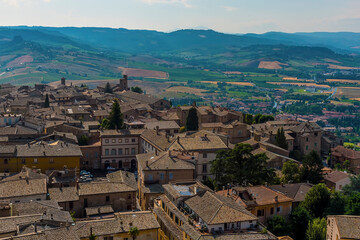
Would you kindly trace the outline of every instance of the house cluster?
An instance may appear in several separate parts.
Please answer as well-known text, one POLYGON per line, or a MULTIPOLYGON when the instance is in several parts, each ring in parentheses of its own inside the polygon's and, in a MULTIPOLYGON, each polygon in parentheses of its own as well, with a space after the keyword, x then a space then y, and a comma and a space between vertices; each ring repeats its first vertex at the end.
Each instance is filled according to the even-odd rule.
MULTIPOLYGON (((231 187, 215 192, 202 183, 212 178, 211 165, 218 151, 231 149, 238 143, 248 143, 254 148, 253 153, 265 153, 268 158, 266 166, 280 170, 286 161, 296 161, 289 153, 296 151, 304 155, 314 150, 324 157, 342 145, 341 141, 314 123, 283 120, 251 125, 244 124, 243 113, 224 108, 204 106, 185 106, 171 107, 170 102, 147 95, 129 91, 128 80, 125 75, 117 84, 103 84, 94 89, 66 84, 66 79, 62 78, 60 86, 54 87, 44 84, 16 87, 9 85, 0 95, 0 239, 92 239, 111 240, 116 239, 127 240, 131 238, 140 240, 157 239, 161 240, 236 239, 278 239, 264 228, 264 222, 276 215, 287 217, 304 199, 306 194, 312 186, 306 183, 265 186, 231 187), (100 126, 104 119, 109 118, 114 99, 119 101, 124 120, 124 129, 105 129, 100 126), (198 119, 199 131, 182 131, 181 127, 185 126, 191 108, 195 108, 198 119), (279 128, 284 128, 288 148, 281 148, 276 145, 276 134, 279 128)), ((334 172, 326 179, 328 186, 336 190, 349 183, 349 176, 334 172)), ((352 158, 339 154, 331 154, 332 161, 344 161, 352 158)), ((355 159, 351 166, 356 169, 355 159)))

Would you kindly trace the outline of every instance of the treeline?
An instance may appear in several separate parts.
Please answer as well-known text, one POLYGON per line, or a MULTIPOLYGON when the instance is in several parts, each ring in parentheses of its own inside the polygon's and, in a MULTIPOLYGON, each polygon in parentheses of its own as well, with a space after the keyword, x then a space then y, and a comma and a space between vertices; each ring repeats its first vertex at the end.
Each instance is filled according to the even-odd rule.
POLYGON ((301 101, 284 107, 283 111, 291 114, 308 115, 323 115, 322 108, 322 106, 317 104, 307 104, 303 101, 301 101))
POLYGON ((268 121, 274 121, 274 116, 270 115, 266 115, 258 114, 254 115, 250 114, 245 114, 244 120, 244 124, 245 123, 249 125, 253 124, 264 123, 268 121))

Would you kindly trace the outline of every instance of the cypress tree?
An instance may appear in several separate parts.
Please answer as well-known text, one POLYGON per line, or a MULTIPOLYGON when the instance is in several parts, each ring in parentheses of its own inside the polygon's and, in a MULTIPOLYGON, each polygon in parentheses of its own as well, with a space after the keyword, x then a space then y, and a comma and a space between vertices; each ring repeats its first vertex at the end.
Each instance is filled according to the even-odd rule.
POLYGON ((112 107, 112 109, 110 113, 109 120, 109 129, 122 129, 123 127, 123 115, 121 112, 119 101, 116 99, 115 98, 112 107))
POLYGON ((186 127, 187 131, 197 131, 199 127, 198 124, 198 120, 197 111, 195 107, 192 107, 189 111, 189 112, 186 123, 186 127))
POLYGON ((107 93, 112 93, 112 90, 109 82, 107 82, 105 88, 104 92, 107 93))
POLYGON ((47 93, 45 99, 44 107, 47 108, 50 106, 49 99, 49 97, 47 93))
POLYGON ((287 144, 285 135, 284 130, 285 129, 281 128, 280 129, 279 128, 275 137, 276 143, 276 145, 284 149, 288 149, 288 144, 287 144))

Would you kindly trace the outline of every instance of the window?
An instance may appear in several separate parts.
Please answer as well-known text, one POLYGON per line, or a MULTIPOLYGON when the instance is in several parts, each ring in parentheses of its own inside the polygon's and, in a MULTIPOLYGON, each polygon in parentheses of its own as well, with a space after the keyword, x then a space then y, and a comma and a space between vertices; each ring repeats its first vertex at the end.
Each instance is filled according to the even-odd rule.
POLYGON ((26 159, 22 159, 21 162, 22 160, 22 164, 26 164, 26 159))
POLYGON ((132 142, 135 143, 136 141, 135 137, 134 139, 133 137, 132 142))
POLYGON ((122 139, 118 139, 118 143, 122 143, 122 139))
POLYGON ((306 139, 307 143, 309 140, 307 137, 306 139))
POLYGON ((125 148, 125 155, 129 155, 129 148, 125 148))
POLYGON ((34 158, 33 163, 38 163, 38 159, 36 158, 34 158))
POLYGON ((264 216, 264 209, 260 210, 257 210, 257 216, 259 217, 260 216, 264 216))
POLYGON ((54 159, 52 158, 50 158, 49 163, 54 163, 54 159))
POLYGON ((105 143, 109 143, 109 139, 105 139, 105 143))
POLYGON ((4 159, 4 164, 8 164, 8 159, 4 159))
POLYGON ((41 201, 41 198, 37 198, 36 201, 41 201))
POLYGON ((281 211, 281 206, 277 207, 277 213, 280 213, 281 211))
POLYGON ((308 146, 306 146, 306 150, 308 150, 308 146))
POLYGON ((98 152, 95 152, 95 157, 98 157, 98 152))
POLYGON ((106 202, 109 202, 110 200, 110 196, 106 196, 106 202))
POLYGON ((202 171, 203 173, 207 173, 207 164, 203 164, 202 167, 202 171))
POLYGON ((160 173, 160 180, 164 180, 164 173, 160 173))
POLYGON ((317 147, 317 143, 315 141, 314 146, 317 147))
POLYGON ((109 149, 105 149, 105 155, 108 156, 109 154, 109 149))
POLYGON ((125 143, 128 143, 129 141, 129 139, 125 139, 125 143))
POLYGON ((123 155, 123 153, 122 148, 119 148, 118 151, 118 155, 123 155))
POLYGON ((107 236, 109 237, 104 237, 104 240, 113 240, 113 237, 111 236, 107 236))
POLYGON ((172 180, 173 178, 173 173, 170 172, 169 175, 169 179, 172 180))
POLYGON ((274 214, 274 210, 273 206, 270 210, 270 214, 273 215, 274 214))
POLYGON ((207 153, 203 153, 203 158, 207 158, 207 153))
POLYGON ((153 180, 152 174, 148 174, 148 180, 151 181, 153 180))
POLYGON ((112 143, 115 143, 116 141, 116 139, 112 139, 112 143))
POLYGON ((136 149, 135 148, 131 148, 131 154, 134 155, 136 154, 136 149))
POLYGON ((111 151, 111 155, 116 155, 116 149, 112 149, 111 151))
POLYGON ((84 206, 85 208, 88 207, 88 199, 86 198, 84 198, 84 206))

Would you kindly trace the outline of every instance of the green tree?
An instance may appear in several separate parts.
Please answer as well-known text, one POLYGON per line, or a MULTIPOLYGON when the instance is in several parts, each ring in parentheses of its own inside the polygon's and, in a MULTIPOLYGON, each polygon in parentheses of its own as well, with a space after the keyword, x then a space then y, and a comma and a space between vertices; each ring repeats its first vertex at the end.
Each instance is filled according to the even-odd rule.
POLYGON ((322 171, 323 165, 322 161, 320 157, 317 152, 313 150, 308 154, 305 157, 303 161, 303 165, 300 172, 301 174, 301 179, 304 181, 308 181, 313 184, 316 184, 322 181, 323 179, 322 171))
POLYGON ((356 175, 358 176, 350 176, 351 183, 347 185, 345 185, 342 189, 342 190, 344 194, 349 196, 354 192, 360 192, 360 175, 356 175))
POLYGON ((241 185, 246 185, 250 184, 255 185, 259 185, 267 183, 272 183, 275 177, 275 173, 274 170, 267 167, 267 158, 265 154, 258 154, 254 155, 252 154, 253 148, 248 144, 241 144, 236 144, 234 148, 230 150, 220 152, 212 163, 211 171, 215 175, 217 183, 224 185, 232 182, 233 183, 241 185))
POLYGON ((288 149, 288 145, 286 141, 285 133, 283 128, 279 128, 275 137, 276 143, 275 141, 275 145, 276 145, 282 148, 287 150, 288 149))
POLYGON ((293 161, 288 161, 284 163, 282 169, 282 173, 281 182, 286 183, 295 183, 300 182, 300 170, 298 164, 293 161))
POLYGON ((47 93, 45 97, 44 107, 47 108, 50 106, 49 97, 47 93))
POLYGON ((349 160, 345 160, 343 164, 344 169, 347 171, 348 171, 351 164, 349 160))
POLYGON ((198 120, 197 111, 195 107, 192 107, 189 111, 189 113, 186 121, 186 125, 187 131, 197 131, 199 128, 198 124, 198 120))
POLYGON ((262 114, 258 113, 260 114, 256 114, 254 118, 254 122, 257 123, 259 123, 260 117, 261 119, 262 114))
POLYGON ((306 232, 306 239, 309 240, 325 240, 326 238, 326 225, 327 227, 326 219, 324 218, 317 218, 310 222, 310 223, 308 228, 306 232))
POLYGON ((109 119, 105 118, 104 118, 101 123, 100 126, 101 129, 109 129, 110 128, 110 124, 109 119))
POLYGON ((348 197, 345 207, 345 214, 348 215, 360 215, 360 194, 359 192, 355 193, 348 197))
POLYGON ((268 121, 273 121, 274 119, 275 118, 271 115, 262 115, 259 119, 257 123, 264 123, 268 121))
POLYGON ((245 123, 249 125, 253 124, 253 115, 251 114, 246 114, 245 117, 245 123))
POLYGON ((306 195, 305 198, 304 202, 300 205, 307 209, 312 216, 316 218, 323 217, 325 210, 329 204, 330 200, 330 190, 322 183, 320 183, 311 188, 306 195))
POLYGON ((143 93, 143 91, 140 87, 136 86, 135 87, 131 87, 131 91, 141 94, 143 93))
POLYGON ((332 191, 331 194, 330 201, 325 212, 326 214, 324 215, 342 215, 345 213, 346 197, 342 192, 336 191, 332 191))
POLYGON ((132 237, 133 240, 137 239, 136 238, 140 233, 140 232, 137 227, 131 227, 128 234, 132 237))
POLYGON ((96 240, 97 238, 97 236, 95 234, 91 233, 89 237, 89 240, 96 240))
POLYGON ((109 129, 122 129, 123 127, 123 114, 121 113, 120 104, 118 100, 116 99, 114 99, 111 112, 110 111, 109 122, 109 129))
POLYGON ((307 231, 308 225, 309 223, 312 219, 309 212, 303 207, 302 208, 301 206, 294 209, 289 217, 291 236, 292 237, 296 240, 301 240, 305 239, 306 229, 307 231))
POLYGON ((266 226, 267 224, 267 229, 272 233, 277 236, 284 236, 289 234, 288 229, 288 225, 284 217, 279 215, 276 215, 268 220, 266 226))
POLYGON ((109 82, 107 82, 104 90, 105 93, 113 93, 112 89, 109 82))
POLYGON ((88 145, 89 141, 89 137, 85 135, 82 135, 79 139, 78 137, 78 142, 79 146, 83 146, 88 145))

